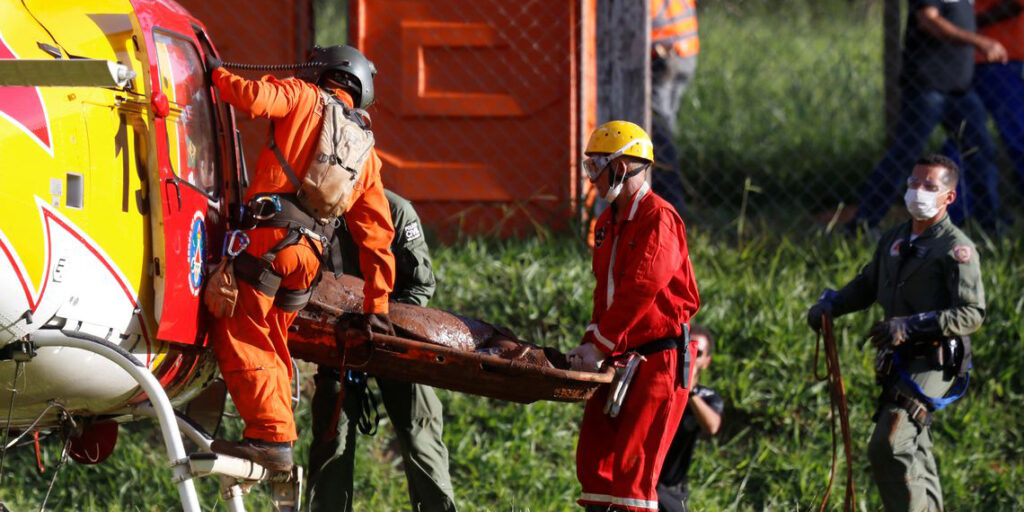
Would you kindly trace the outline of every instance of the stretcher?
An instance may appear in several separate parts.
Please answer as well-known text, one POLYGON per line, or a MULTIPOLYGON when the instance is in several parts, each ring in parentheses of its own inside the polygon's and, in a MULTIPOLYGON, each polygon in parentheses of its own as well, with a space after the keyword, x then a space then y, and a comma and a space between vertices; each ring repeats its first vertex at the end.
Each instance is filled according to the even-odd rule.
POLYGON ((317 364, 360 371, 379 377, 420 383, 436 387, 519 403, 530 403, 540 400, 569 402, 586 400, 602 385, 610 383, 615 375, 611 367, 602 373, 579 372, 570 369, 564 354, 550 347, 541 347, 521 340, 508 330, 484 322, 435 309, 392 303, 390 316, 396 328, 396 336, 369 334, 347 328, 345 314, 360 311, 362 282, 350 277, 334 278, 328 274, 318 287, 309 304, 300 312, 289 334, 289 348, 293 357, 317 364))

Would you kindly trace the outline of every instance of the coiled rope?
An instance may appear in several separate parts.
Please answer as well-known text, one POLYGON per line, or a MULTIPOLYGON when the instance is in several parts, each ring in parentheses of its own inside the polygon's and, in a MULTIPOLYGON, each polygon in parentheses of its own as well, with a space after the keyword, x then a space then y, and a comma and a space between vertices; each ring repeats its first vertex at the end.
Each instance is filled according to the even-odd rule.
POLYGON ((844 383, 842 378, 831 316, 827 313, 822 315, 821 329, 816 340, 813 371, 815 379, 819 381, 828 380, 831 406, 830 411, 832 446, 832 459, 828 483, 818 512, 824 512, 830 496, 837 466, 837 449, 836 426, 837 415, 840 424, 847 469, 847 480, 843 508, 844 512, 853 512, 856 508, 856 501, 853 477, 852 454, 852 444, 849 423, 849 412, 844 383), (820 348, 824 341, 827 372, 823 377, 818 375, 820 348))

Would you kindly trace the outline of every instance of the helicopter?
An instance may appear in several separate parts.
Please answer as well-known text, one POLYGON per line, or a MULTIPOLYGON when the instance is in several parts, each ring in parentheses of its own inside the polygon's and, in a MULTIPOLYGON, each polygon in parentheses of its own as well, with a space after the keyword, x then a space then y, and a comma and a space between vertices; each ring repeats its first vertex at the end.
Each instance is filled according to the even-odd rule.
POLYGON ((216 383, 217 365, 206 339, 209 317, 202 312, 201 293, 211 257, 221 252, 229 213, 240 201, 246 173, 233 111, 218 99, 205 75, 205 57, 217 54, 201 22, 172 0, 86 0, 35 2, 4 0, 0 2, 0 172, 0 358, 0 397, 4 453, 31 433, 62 434, 70 457, 81 463, 100 463, 115 448, 118 424, 141 418, 158 419, 184 510, 200 510, 193 477, 218 473, 229 510, 243 510, 242 497, 255 482, 273 481, 275 505, 283 510, 299 508, 301 467, 292 474, 274 474, 250 462, 209 453, 210 436, 197 418, 220 418, 226 393, 216 383), (200 453, 186 455, 181 434, 199 446, 200 453))

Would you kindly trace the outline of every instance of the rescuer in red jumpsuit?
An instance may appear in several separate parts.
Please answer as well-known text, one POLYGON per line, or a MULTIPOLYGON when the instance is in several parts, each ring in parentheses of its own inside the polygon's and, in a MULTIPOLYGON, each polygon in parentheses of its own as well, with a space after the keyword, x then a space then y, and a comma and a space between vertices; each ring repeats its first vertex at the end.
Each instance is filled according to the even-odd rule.
MULTIPOLYGON (((209 335, 225 383, 246 426, 242 442, 215 440, 212 451, 253 460, 273 470, 286 471, 292 468, 291 444, 297 437, 291 399, 292 364, 287 344, 287 332, 298 312, 280 308, 274 299, 239 277, 237 306, 233 316, 217 319, 209 335)), ((257 81, 244 79, 227 71, 215 57, 206 57, 212 80, 223 100, 249 116, 273 120, 271 135, 282 156, 268 146, 261 152, 246 196, 250 200, 258 194, 295 195, 296 190, 281 163, 286 163, 300 181, 305 175, 318 142, 322 120, 321 87, 347 105, 363 108, 373 102, 373 66, 359 51, 346 45, 315 49, 311 60, 321 65, 306 72, 306 79, 292 78, 281 80, 269 75, 257 81)), ((343 218, 359 249, 359 266, 365 278, 364 318, 368 328, 393 333, 388 317, 388 297, 395 280, 395 263, 390 248, 394 230, 380 175, 381 160, 371 148, 343 218)), ((322 242, 305 237, 277 252, 272 269, 281 279, 281 289, 302 290, 314 285, 321 266, 322 242)), ((247 231, 250 242, 245 251, 259 259, 288 234, 288 228, 258 227, 247 231)), ((317 229, 312 216, 309 228, 317 229)))
POLYGON ((671 205, 651 191, 645 177, 653 159, 652 143, 646 132, 635 124, 614 120, 597 128, 587 144, 584 166, 592 183, 611 205, 596 222, 593 270, 596 280, 592 320, 580 345, 569 353, 570 364, 577 370, 597 371, 605 365, 620 365, 632 351, 643 356, 616 417, 604 413, 610 387, 601 387, 586 404, 577 450, 577 474, 583 488, 579 503, 589 511, 658 511, 656 485, 663 461, 686 405, 696 345, 689 343, 686 326, 700 303, 686 241, 684 223, 671 205))

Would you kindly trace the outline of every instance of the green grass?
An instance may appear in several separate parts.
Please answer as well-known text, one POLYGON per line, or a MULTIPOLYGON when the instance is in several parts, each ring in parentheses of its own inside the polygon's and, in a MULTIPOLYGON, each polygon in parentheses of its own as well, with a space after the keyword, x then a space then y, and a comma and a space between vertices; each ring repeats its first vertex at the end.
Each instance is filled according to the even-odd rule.
MULTIPOLYGON (((805 310, 822 288, 849 280, 870 255, 869 243, 816 239, 800 244, 765 237, 751 240, 741 249, 712 241, 708 234, 694 228, 689 237, 704 305, 696 320, 718 332, 718 344, 712 369, 703 382, 718 389, 727 401, 724 429, 717 439, 700 447, 695 461, 693 503, 703 510, 806 510, 817 504, 827 475, 829 460, 828 396, 825 386, 812 380, 813 336, 804 324, 805 310)), ((1024 242, 1004 241, 980 246, 989 305, 985 326, 975 337, 976 365, 968 398, 937 415, 933 432, 946 501, 949 510, 1011 511, 1024 507, 1018 486, 1024 475, 1019 455, 1024 449, 1024 384, 1020 356, 1024 331, 1019 284, 1024 278, 1024 242)), ((544 402, 523 406, 442 390, 452 474, 460 511, 570 511, 579 488, 575 478, 574 451, 582 405, 544 402)), ((575 344, 589 318, 592 285, 588 253, 573 240, 557 239, 545 244, 534 241, 490 242, 471 240, 433 252, 440 283, 435 305, 508 325, 527 338, 565 350, 575 344)), ((100 466, 67 466, 50 501, 55 509, 106 510, 166 510, 175 508, 175 495, 154 425, 144 422, 122 428, 121 442, 110 461, 100 466)), ((875 394, 871 367, 873 354, 859 347, 859 340, 880 311, 874 309, 839 319, 837 336, 851 407, 857 486, 866 511, 881 507, 869 477, 865 451, 875 394)), ((356 510, 404 510, 408 507, 403 473, 386 421, 377 437, 359 437, 356 510)), ((12 452, 0 498, 18 510, 32 508, 45 491, 48 475, 36 475, 31 450, 12 452)), ((204 506, 222 510, 212 479, 200 480, 204 506)), ((304 462, 309 420, 307 399, 297 413, 302 434, 298 455, 304 462)), ((58 447, 55 441, 43 442, 44 458, 51 467, 58 447)), ((248 503, 253 510, 269 509, 262 489, 248 503)), ((230 434, 238 434, 238 421, 232 419, 230 434)))
POLYGON ((348 38, 348 0, 315 0, 314 5, 314 24, 316 44, 323 46, 329 46, 339 44, 347 44, 348 38))
POLYGON ((688 195, 694 220, 713 226, 735 221, 747 177, 763 192, 751 195, 748 211, 753 217, 767 218, 773 228, 791 228, 809 215, 855 199, 856 189, 884 148, 881 14, 842 2, 772 2, 747 0, 704 7, 700 17, 701 51, 695 80, 684 97, 679 116, 681 167, 695 194, 688 195))

